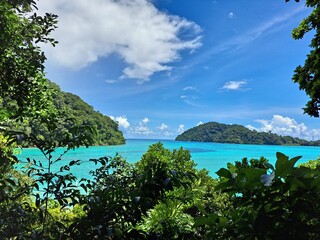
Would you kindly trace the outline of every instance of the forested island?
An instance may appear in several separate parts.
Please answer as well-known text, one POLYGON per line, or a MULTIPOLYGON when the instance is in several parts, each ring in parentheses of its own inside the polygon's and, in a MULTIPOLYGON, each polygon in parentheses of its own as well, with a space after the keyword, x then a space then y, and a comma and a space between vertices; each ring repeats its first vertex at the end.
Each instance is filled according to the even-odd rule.
POLYGON ((320 141, 309 141, 301 139, 288 136, 282 136, 269 132, 260 132, 253 130, 251 130, 241 125, 234 124, 230 125, 216 122, 209 122, 192 128, 184 132, 176 137, 175 141, 183 141, 206 142, 224 143, 247 144, 252 144, 275 145, 292 145, 315 146, 320 146, 320 141))
POLYGON ((125 139, 122 132, 118 128, 118 124, 109 117, 101 113, 94 110, 94 108, 85 102, 78 96, 74 94, 62 91, 58 85, 52 82, 49 82, 49 86, 54 89, 53 101, 55 106, 58 110, 62 111, 66 119, 70 118, 75 119, 78 124, 84 124, 95 127, 96 131, 96 137, 94 143, 96 145, 117 145, 125 143, 125 139))
MULTIPOLYGON (((57 126, 53 127, 54 129, 49 130, 47 126, 37 116, 26 119, 22 122, 12 124, 12 128, 16 125, 18 125, 18 129, 28 136, 32 135, 33 138, 42 139, 54 138, 53 141, 58 142, 61 137, 67 135, 73 135, 72 131, 76 126, 88 129, 92 132, 93 138, 89 145, 118 145, 126 143, 122 132, 118 128, 118 124, 109 117, 94 110, 94 108, 85 102, 78 96, 74 94, 62 91, 58 85, 48 80, 46 80, 48 90, 52 95, 52 108, 55 113, 56 118, 55 123, 57 126)), ((28 139, 30 137, 23 137, 20 143, 22 147, 33 147, 34 143, 28 139)), ((14 106, 16 104, 10 104, 14 106)))

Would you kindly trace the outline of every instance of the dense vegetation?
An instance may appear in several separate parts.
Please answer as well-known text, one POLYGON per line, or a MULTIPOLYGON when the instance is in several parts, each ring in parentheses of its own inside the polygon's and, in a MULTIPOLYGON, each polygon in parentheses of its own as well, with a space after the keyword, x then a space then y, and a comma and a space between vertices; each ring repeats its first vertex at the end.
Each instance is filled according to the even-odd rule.
MULTIPOLYGON (((118 128, 118 124, 109 117, 102 114, 94 110, 93 107, 84 102, 80 97, 71 93, 64 92, 60 90, 59 86, 51 82, 49 87, 54 89, 53 100, 54 106, 68 119, 76 119, 77 124, 81 125, 85 124, 91 126, 95 128, 97 133, 93 144, 102 145, 116 145, 125 143, 124 137, 122 133, 118 128)), ((62 131, 66 131, 66 129, 62 129, 62 131)))
POLYGON ((191 141, 208 142, 225 143, 248 144, 254 144, 277 145, 293 145, 316 146, 320 146, 320 141, 309 141, 291 137, 289 136, 280 136, 274 133, 258 132, 254 130, 250 130, 243 126, 234 124, 232 125, 223 124, 215 122, 209 122, 190 129, 177 136, 175 140, 180 141, 191 141))
MULTIPOLYGON (((120 156, 91 159, 93 169, 90 180, 75 178, 69 169, 81 163, 75 160, 62 167, 59 172, 45 172, 45 161, 42 168, 30 159, 31 166, 26 171, 26 175, 10 168, 10 164, 1 166, 0 170, 6 174, 0 175, 1 192, 0 213, 0 236, 4 239, 319 239, 320 222, 318 217, 320 213, 320 185, 319 180, 320 160, 312 161, 299 167, 294 166, 300 157, 290 158, 277 152, 277 160, 274 167, 265 158, 237 161, 233 164, 229 163, 226 168, 221 168, 217 173, 219 179, 212 179, 206 170, 197 170, 188 150, 181 149, 170 151, 164 148, 160 142, 150 146, 148 150, 136 164, 130 164, 120 156), (40 184, 47 186, 39 191, 36 191, 40 184), (78 191, 82 188, 83 192, 78 191)), ((12 157, 9 151, 3 153, 12 157)))
MULTIPOLYGON (((290 158, 280 153, 276 153, 277 161, 273 167, 265 158, 247 160, 245 158, 219 170, 217 179, 211 178, 206 170, 198 170, 188 151, 183 149, 171 151, 163 147, 161 143, 151 145, 148 150, 136 164, 130 164, 120 156, 87 160, 92 163, 91 179, 77 179, 72 173, 72 168, 82 163, 75 159, 54 171, 53 165, 62 160, 65 153, 72 149, 84 145, 88 146, 95 143, 95 127, 85 122, 79 123, 68 113, 76 114, 67 106, 62 106, 74 95, 58 96, 44 77, 43 66, 45 56, 34 42, 57 43, 48 36, 55 27, 56 15, 48 14, 43 17, 31 13, 36 6, 36 2, 32 0, 2 0, 0 4, 0 100, 1 104, 0 123, 0 239, 105 239, 320 239, 320 160, 311 161, 299 167, 294 166, 300 157, 290 158), (27 141, 40 149, 46 160, 42 160, 30 158, 24 169, 17 170, 17 166, 20 162, 12 152, 23 141, 27 141), (64 147, 64 152, 57 156, 53 154, 58 147, 64 147), (25 129, 31 121, 36 127, 25 129), (62 108, 56 107, 57 102, 62 108)), ((79 102, 71 107, 87 109, 87 105, 79 102)))
POLYGON ((315 117, 319 117, 320 103, 320 73, 319 75, 320 64, 319 60, 320 38, 319 17, 320 13, 320 5, 319 0, 306 0, 306 6, 314 8, 312 12, 309 16, 302 20, 298 27, 292 31, 292 37, 295 39, 302 39, 309 32, 314 33, 313 37, 309 46, 310 46, 311 50, 307 57, 303 66, 299 65, 295 70, 292 80, 299 85, 300 90, 304 90, 309 97, 310 98, 305 107, 304 112, 311 116, 315 117))
MULTIPOLYGON (((46 83, 47 91, 50 92, 52 99, 52 105, 51 107, 55 114, 56 126, 54 132, 57 142, 59 141, 59 136, 71 134, 71 126, 85 126, 90 127, 95 136, 93 139, 92 145, 115 145, 124 144, 125 140, 123 134, 118 128, 118 124, 109 117, 102 114, 94 110, 93 107, 84 102, 79 96, 69 93, 61 91, 59 86, 52 82, 48 81, 46 83)), ((38 116, 31 116, 18 123, 7 121, 7 127, 11 127, 25 136, 21 137, 20 145, 24 147, 35 146, 30 139, 30 137, 40 139, 49 138, 47 137, 53 133, 43 124, 43 118, 39 118, 38 116)), ((17 108, 17 104, 11 103, 11 107, 17 108)))

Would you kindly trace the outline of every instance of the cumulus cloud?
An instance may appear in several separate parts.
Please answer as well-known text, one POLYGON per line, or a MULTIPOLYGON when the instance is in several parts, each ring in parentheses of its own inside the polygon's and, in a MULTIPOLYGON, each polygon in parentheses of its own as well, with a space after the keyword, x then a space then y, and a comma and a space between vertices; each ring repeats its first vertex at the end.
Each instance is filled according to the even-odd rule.
POLYGON ((133 134, 144 135, 149 135, 153 133, 153 131, 149 129, 149 127, 142 125, 138 125, 140 126, 135 127, 133 131, 133 134))
POLYGON ((278 134, 284 136, 289 136, 296 137, 309 140, 315 140, 319 139, 320 133, 320 129, 313 129, 309 130, 304 123, 298 123, 293 119, 288 117, 284 117, 280 115, 273 115, 273 118, 270 120, 263 120, 265 119, 255 120, 255 121, 261 124, 261 125, 262 126, 257 128, 250 125, 245 126, 251 130, 255 130, 263 132, 270 132, 278 134))
POLYGON ((166 124, 162 123, 160 127, 158 127, 159 129, 163 131, 164 130, 168 129, 168 126, 166 124))
POLYGON ((154 133, 147 125, 148 124, 150 120, 146 117, 139 122, 139 124, 131 128, 130 129, 127 133, 130 135, 150 135, 154 133))
POLYGON ((121 127, 125 129, 129 128, 130 127, 130 123, 129 123, 127 118, 126 116, 122 116, 116 117, 110 116, 110 117, 112 120, 117 122, 120 128, 121 127))
POLYGON ((171 132, 167 131, 163 131, 160 136, 160 138, 164 138, 162 137, 167 138, 171 138, 175 135, 171 132))
POLYGON ((185 126, 182 124, 180 124, 177 130, 178 134, 180 134, 184 132, 185 131, 184 128, 185 126))
POLYGON ((150 120, 149 119, 145 117, 142 121, 142 123, 147 124, 150 120))
POLYGON ((226 82, 222 88, 222 89, 231 90, 238 90, 242 89, 243 91, 243 85, 244 87, 247 83, 247 81, 243 80, 239 81, 232 81, 226 82))
POLYGON ((180 59, 180 51, 184 50, 188 50, 192 51, 201 46, 200 27, 195 23, 183 18, 158 10, 149 0, 93 0, 89 1, 85 0, 48 0, 44 1, 39 1, 38 5, 40 13, 47 12, 52 12, 59 15, 59 20, 58 29, 53 33, 53 37, 60 42, 55 48, 44 48, 48 57, 60 65, 74 69, 81 69, 103 57, 107 57, 112 54, 118 55, 127 64, 120 79, 137 79, 141 83, 148 80, 150 76, 157 72, 171 69, 170 63, 180 59))

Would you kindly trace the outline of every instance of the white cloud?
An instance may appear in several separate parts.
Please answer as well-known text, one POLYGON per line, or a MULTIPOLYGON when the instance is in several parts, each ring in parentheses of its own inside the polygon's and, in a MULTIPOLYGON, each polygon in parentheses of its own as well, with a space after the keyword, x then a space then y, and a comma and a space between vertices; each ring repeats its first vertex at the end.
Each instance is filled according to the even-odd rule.
POLYGON ((197 92, 199 92, 199 91, 196 87, 192 86, 187 86, 182 89, 182 91, 185 93, 179 97, 185 103, 193 107, 203 107, 199 104, 198 104, 196 100, 198 99, 197 92))
POLYGON ((223 89, 232 90, 236 90, 243 89, 243 85, 244 87, 247 83, 247 82, 243 80, 241 81, 232 81, 226 82, 222 88, 223 89))
POLYGON ((105 80, 106 83, 111 84, 118 82, 118 80, 114 80, 108 79, 109 80, 105 80))
POLYGON ((148 124, 150 120, 146 117, 140 121, 139 124, 133 127, 128 131, 126 133, 132 136, 146 135, 150 135, 154 133, 147 125, 148 124))
POLYGON ((162 123, 160 127, 157 127, 162 131, 168 129, 168 126, 166 124, 162 123))
POLYGON ((140 125, 134 128, 132 133, 134 134, 143 135, 149 135, 153 133, 154 132, 147 127, 147 126, 140 125))
POLYGON ((201 108, 202 107, 201 105, 196 103, 195 100, 199 98, 196 97, 191 95, 181 95, 180 98, 183 102, 193 107, 201 108))
POLYGON ((123 73, 120 79, 125 79, 130 78, 137 79, 141 83, 148 80, 150 76, 157 72, 171 69, 170 63, 180 59, 179 52, 182 50, 193 50, 201 46, 200 27, 194 23, 185 19, 159 10, 149 0, 93 0, 89 1, 85 0, 48 0, 44 1, 39 1, 38 5, 40 13, 49 12, 53 12, 59 16, 59 20, 58 29, 53 33, 53 37, 60 42, 55 48, 44 47, 48 58, 63 66, 75 69, 79 69, 85 67, 103 57, 107 57, 111 54, 119 55, 128 66, 123 69, 123 73))
POLYGON ((145 124, 142 119, 141 121, 140 121, 136 124, 128 129, 125 130, 124 133, 125 136, 131 138, 147 138, 168 139, 173 139, 174 136, 176 136, 175 130, 171 131, 167 125, 163 123, 159 126, 157 127, 148 126, 147 121, 145 124))
POLYGON ((270 120, 265 120, 261 119, 255 121, 261 124, 261 127, 257 128, 252 126, 253 125, 247 125, 246 127, 252 130, 255 130, 263 132, 267 132, 272 131, 270 132, 275 133, 284 136, 289 136, 296 137, 309 140, 315 140, 319 139, 320 133, 320 129, 314 129, 308 130, 308 129, 304 123, 298 123, 293 119, 288 117, 284 117, 280 115, 273 115, 273 118, 270 120))
POLYGON ((145 117, 142 121, 143 124, 147 124, 150 120, 149 119, 145 117))
POLYGON ((203 122, 202 121, 198 121, 200 122, 196 125, 198 126, 203 124, 203 122))
POLYGON ((202 105, 196 103, 195 101, 197 98, 193 96, 182 95, 181 97, 180 95, 180 99, 185 103, 190 106, 198 108, 202 108, 202 105))
POLYGON ((162 135, 161 133, 160 137, 171 138, 175 135, 173 133, 168 131, 164 131, 163 133, 162 131, 162 135))
POLYGON ((178 134, 180 134, 184 132, 185 131, 184 128, 185 126, 182 124, 180 124, 178 129, 177 130, 178 134))
POLYGON ((234 19, 235 17, 235 16, 234 12, 229 12, 228 16, 230 20, 231 19, 234 19))
POLYGON ((130 123, 129 123, 127 118, 126 116, 122 116, 116 117, 110 116, 111 119, 115 121, 119 124, 119 127, 121 127, 125 129, 129 128, 130 127, 130 123))
POLYGON ((184 87, 183 90, 184 91, 192 90, 196 90, 196 88, 191 86, 186 86, 188 87, 184 87))

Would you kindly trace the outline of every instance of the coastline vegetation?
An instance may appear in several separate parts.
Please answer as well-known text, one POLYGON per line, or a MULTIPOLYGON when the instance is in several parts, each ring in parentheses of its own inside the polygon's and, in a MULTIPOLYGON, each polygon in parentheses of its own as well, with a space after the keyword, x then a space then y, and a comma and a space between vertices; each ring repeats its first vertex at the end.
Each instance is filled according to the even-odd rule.
MULTIPOLYGON (((320 239, 320 167, 319 159, 299 166, 295 166, 300 157, 290 158, 281 153, 276 153, 277 161, 273 167, 263 156, 259 159, 245 159, 229 164, 217 172, 218 178, 213 180, 205 169, 197 170, 188 151, 181 148, 173 151, 166 149, 159 143, 150 146, 148 150, 136 164, 130 164, 120 156, 111 157, 103 156, 98 159, 89 159, 95 166, 90 173, 93 179, 77 179, 72 173, 72 167, 82 164, 77 160, 72 160, 56 171, 52 170, 53 165, 62 160, 65 153, 74 148, 98 144, 102 141, 93 122, 79 122, 65 113, 71 110, 63 104, 69 99, 77 98, 72 109, 79 107, 80 112, 90 108, 76 97, 69 94, 58 96, 44 75, 44 54, 35 42, 58 44, 49 34, 56 28, 57 16, 53 14, 39 16, 32 11, 36 8, 36 0, 5 0, 0 2, 0 105, 0 239, 7 239, 263 239, 320 239), (33 158, 28 159, 29 164, 24 171, 16 170, 15 165, 20 161, 13 153, 15 147, 25 142, 40 149, 47 161, 41 162, 33 158), (58 146, 67 149, 59 156, 54 158, 53 153, 58 146), (28 124, 34 124, 34 128, 27 129, 28 124)), ((319 1, 307 0, 307 5, 315 8, 316 12, 309 18, 311 26, 305 20, 296 33, 298 37, 314 28, 314 15, 319 16, 319 1)), ((315 114, 319 111, 318 98, 309 110, 315 114)), ((313 53, 309 56, 318 56, 319 53, 313 53)), ((110 127, 117 129, 116 123, 110 127)))
POLYGON ((269 132, 258 132, 255 130, 251 130, 243 126, 235 124, 231 125, 224 124, 215 122, 209 122, 192 128, 184 132, 176 137, 175 141, 186 141, 205 142, 228 143, 245 144, 268 145, 291 145, 314 146, 320 146, 320 141, 308 141, 303 139, 295 138, 288 136, 280 136, 276 134, 269 132))
MULTIPOLYGON (((83 101, 80 97, 74 94, 66 92, 61 91, 60 87, 56 84, 49 81, 49 86, 54 90, 53 101, 55 108, 60 111, 63 116, 67 119, 75 119, 78 125, 87 125, 92 127, 95 129, 96 135, 94 140, 93 145, 119 145, 125 143, 125 139, 122 132, 117 128, 119 128, 118 124, 109 117, 98 112, 94 110, 92 106, 83 101)), ((67 131, 67 126, 62 126, 61 131, 67 131)))
MULTIPOLYGON (((86 103, 79 97, 73 94, 61 91, 60 87, 56 84, 48 80, 46 81, 47 91, 51 92, 52 107, 54 110, 55 125, 54 132, 47 127, 43 122, 44 119, 37 116, 33 117, 31 116, 19 122, 11 121, 4 121, 7 128, 15 129, 20 138, 19 139, 19 145, 22 147, 35 147, 34 143, 30 141, 30 137, 38 139, 48 139, 53 133, 57 141, 56 144, 59 144, 59 137, 67 135, 72 135, 72 132, 75 127, 89 127, 94 135, 92 145, 117 145, 124 144, 125 140, 122 132, 118 128, 118 124, 109 117, 94 110, 93 107, 86 103)), ((17 107, 15 103, 11 103, 11 106, 17 107)))

